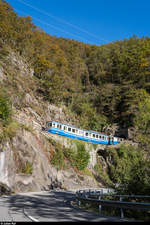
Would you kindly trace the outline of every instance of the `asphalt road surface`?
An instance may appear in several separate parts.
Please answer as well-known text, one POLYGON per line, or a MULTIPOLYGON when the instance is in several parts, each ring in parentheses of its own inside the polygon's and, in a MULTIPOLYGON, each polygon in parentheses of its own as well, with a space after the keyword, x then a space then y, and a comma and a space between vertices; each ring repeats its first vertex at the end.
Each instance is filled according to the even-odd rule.
POLYGON ((63 221, 72 222, 88 221, 95 222, 105 222, 110 221, 108 222, 122 221, 118 218, 114 218, 102 216, 98 215, 100 214, 90 212, 76 208, 71 205, 71 200, 75 199, 75 195, 73 192, 59 191, 50 191, 48 192, 34 192, 17 194, 9 196, 0 196, 0 222, 8 221, 12 221, 16 222, 21 221, 32 222, 30 221, 37 222, 65 222, 63 221))

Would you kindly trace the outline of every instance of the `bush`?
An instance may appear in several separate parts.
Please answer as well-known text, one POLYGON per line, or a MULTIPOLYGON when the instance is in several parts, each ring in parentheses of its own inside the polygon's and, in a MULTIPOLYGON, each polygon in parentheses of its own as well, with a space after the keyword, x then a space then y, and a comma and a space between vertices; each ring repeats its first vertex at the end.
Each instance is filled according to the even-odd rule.
POLYGON ((10 122, 12 114, 11 103, 11 102, 8 96, 5 91, 6 90, 1 90, 0 93, 0 121, 1 121, 3 125, 8 125, 9 121, 10 122))
POLYGON ((2 138, 3 140, 9 138, 11 139, 12 138, 16 135, 17 130, 20 128, 20 124, 16 122, 11 122, 8 126, 3 128, 3 132, 1 136, 1 140, 2 138))
POLYGON ((131 146, 129 146, 121 145, 121 146, 118 150, 114 152, 110 152, 111 158, 113 162, 113 164, 114 165, 110 166, 110 174, 111 178, 115 183, 122 184, 127 184, 131 177, 131 171, 133 167, 134 166, 139 162, 140 158, 140 153, 131 146))
POLYGON ((9 52, 6 48, 5 46, 1 49, 0 50, 0 60, 2 60, 6 58, 9 54, 9 52))
POLYGON ((55 152, 51 160, 51 162, 53 165, 58 167, 58 169, 62 169, 64 166, 64 156, 62 146, 58 143, 54 142, 55 144, 55 152))
POLYGON ((86 151, 84 143, 82 143, 78 141, 76 141, 77 151, 74 150, 70 148, 66 148, 64 152, 65 157, 71 162, 71 165, 79 170, 83 170, 87 167, 89 160, 90 157, 88 152, 86 151))
POLYGON ((77 150, 70 148, 66 148, 60 144, 55 141, 51 139, 49 139, 50 143, 54 146, 55 146, 55 151, 51 159, 51 163, 59 169, 60 169, 64 168, 65 164, 65 158, 69 160, 72 166, 73 167, 78 169, 79 170, 83 170, 87 167, 89 160, 90 157, 88 152, 85 149, 84 143, 82 143, 79 141, 75 141, 77 148, 77 150))
POLYGON ((149 176, 150 170, 150 161, 146 158, 144 156, 144 151, 143 151, 132 146, 129 146, 121 145, 120 149, 107 151, 107 158, 111 158, 111 164, 109 164, 109 176, 112 181, 117 184, 118 184, 118 192, 126 193, 128 194, 147 195, 149 194, 150 184, 150 180, 149 176))
POLYGON ((31 163, 27 161, 25 164, 24 168, 22 168, 22 173, 28 174, 32 174, 32 172, 33 168, 31 163))
POLYGON ((77 151, 75 155, 74 164, 77 169, 82 170, 86 168, 88 164, 90 156, 89 157, 89 153, 85 150, 85 145, 82 143, 78 142, 77 145, 77 151))

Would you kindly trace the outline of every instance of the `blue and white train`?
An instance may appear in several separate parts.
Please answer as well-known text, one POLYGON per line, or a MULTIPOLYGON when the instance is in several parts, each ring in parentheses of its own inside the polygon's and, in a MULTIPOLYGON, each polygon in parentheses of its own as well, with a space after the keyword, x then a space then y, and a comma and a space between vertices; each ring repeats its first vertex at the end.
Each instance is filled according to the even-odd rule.
POLYGON ((115 145, 120 144, 119 138, 102 134, 98 132, 94 131, 86 130, 74 127, 74 126, 54 121, 48 121, 46 124, 46 131, 56 134, 65 136, 70 138, 77 139, 84 141, 100 144, 111 145, 115 145))

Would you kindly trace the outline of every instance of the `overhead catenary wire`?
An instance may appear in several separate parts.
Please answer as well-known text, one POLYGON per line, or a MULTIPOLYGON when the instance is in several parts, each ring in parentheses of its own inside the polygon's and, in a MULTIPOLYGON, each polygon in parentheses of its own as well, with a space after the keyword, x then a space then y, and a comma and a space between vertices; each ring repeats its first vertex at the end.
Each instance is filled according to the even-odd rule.
POLYGON ((65 24, 81 32, 85 33, 90 36, 100 41, 109 42, 108 40, 101 38, 98 36, 84 29, 80 28, 80 27, 69 22, 67 22, 67 21, 53 15, 52 14, 38 8, 22 0, 16 0, 19 2, 39 12, 47 16, 52 18, 57 21, 63 24, 65 24))

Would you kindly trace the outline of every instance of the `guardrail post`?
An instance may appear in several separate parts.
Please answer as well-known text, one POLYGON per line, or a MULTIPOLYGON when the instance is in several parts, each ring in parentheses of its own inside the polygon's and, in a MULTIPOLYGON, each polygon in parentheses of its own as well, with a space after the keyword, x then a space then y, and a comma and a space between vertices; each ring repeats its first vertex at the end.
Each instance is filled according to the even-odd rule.
MULTIPOLYGON (((120 208, 120 216, 122 220, 124 217, 124 213, 122 208, 120 208)), ((122 196, 120 196, 120 201, 122 201, 122 196)))
POLYGON ((81 204, 81 202, 82 201, 78 200, 78 204, 79 208, 81 204))
MULTIPOLYGON (((84 191, 84 197, 87 198, 88 198, 88 195, 86 191, 84 191)), ((88 203, 86 203, 86 209, 88 209, 88 203)))
POLYGON ((88 209, 88 205, 89 206, 87 202, 86 204, 86 209, 88 209))
MULTIPOLYGON (((99 212, 101 215, 102 208, 101 204, 100 206, 99 204, 99 212)), ((101 196, 100 195, 98 199, 101 200, 101 196)))

